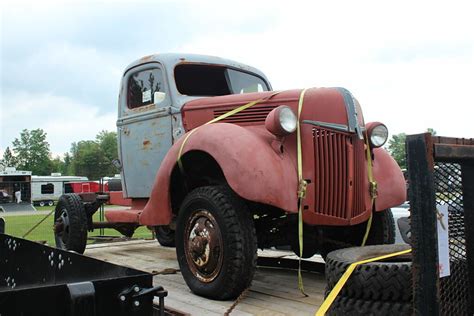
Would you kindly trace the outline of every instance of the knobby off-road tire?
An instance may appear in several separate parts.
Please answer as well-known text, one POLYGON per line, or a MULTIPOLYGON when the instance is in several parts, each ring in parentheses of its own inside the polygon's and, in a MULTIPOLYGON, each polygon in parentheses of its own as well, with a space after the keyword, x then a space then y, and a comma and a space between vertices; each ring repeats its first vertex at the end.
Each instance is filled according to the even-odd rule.
POLYGON ((171 229, 166 225, 162 225, 164 226, 155 226, 154 229, 155 235, 157 240, 161 246, 168 247, 175 247, 175 231, 171 229))
MULTIPOLYGON (((374 262, 358 265, 342 289, 340 295, 348 298, 372 301, 395 302, 411 302, 412 298, 411 255, 405 255, 386 259, 386 261, 374 262)), ((372 258, 386 254, 402 251, 410 248, 410 246, 405 244, 396 244, 392 245, 384 245, 360 247, 341 249, 330 253, 327 258, 325 275, 326 273, 327 286, 326 293, 329 293, 352 262, 353 263, 365 259, 372 258)))
POLYGON ((75 194, 65 194, 60 197, 55 209, 54 222, 55 240, 57 248, 74 251, 81 254, 84 253, 87 241, 87 218, 81 198, 75 194))
MULTIPOLYGON (((393 244, 395 241, 395 222, 391 209, 387 209, 382 211, 374 213, 368 237, 365 245, 370 245, 393 244)), ((367 227, 367 222, 365 222, 352 227, 336 227, 324 234, 331 239, 341 241, 342 243, 347 242, 353 243, 353 246, 360 246, 363 240, 367 227)), ((336 244, 324 243, 320 252, 320 253, 324 260, 330 252, 342 248, 336 244)))
POLYGON ((412 315, 412 306, 410 302, 394 302, 372 301, 361 300, 344 297, 337 297, 326 314, 326 315, 331 316, 349 315, 354 316, 407 316, 412 315))
POLYGON ((178 260, 183 277, 191 290, 196 294, 213 299, 224 300, 237 297, 243 290, 250 286, 255 271, 257 259, 257 243, 254 223, 246 205, 239 197, 226 186, 209 186, 198 188, 189 193, 182 203, 177 220, 176 243, 176 249, 178 260))

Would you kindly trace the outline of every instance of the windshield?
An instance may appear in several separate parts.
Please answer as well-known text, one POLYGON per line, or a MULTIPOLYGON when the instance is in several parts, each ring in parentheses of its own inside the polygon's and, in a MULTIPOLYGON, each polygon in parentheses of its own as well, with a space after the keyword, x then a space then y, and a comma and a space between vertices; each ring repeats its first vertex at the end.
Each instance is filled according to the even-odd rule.
POLYGON ((182 64, 175 67, 175 79, 178 92, 184 95, 195 96, 215 96, 267 91, 269 90, 267 83, 260 77, 254 74, 249 73, 221 66, 193 64, 182 64))

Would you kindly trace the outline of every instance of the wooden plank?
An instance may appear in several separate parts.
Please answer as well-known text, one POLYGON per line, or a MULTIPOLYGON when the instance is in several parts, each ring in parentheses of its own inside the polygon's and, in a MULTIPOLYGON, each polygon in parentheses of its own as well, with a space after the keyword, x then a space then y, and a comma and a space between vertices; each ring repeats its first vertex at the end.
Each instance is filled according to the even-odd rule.
MULTIPOLYGON (((304 315, 313 314, 323 301, 326 283, 323 275, 315 273, 304 272, 303 277, 305 289, 309 297, 304 297, 297 288, 297 271, 278 268, 258 267, 251 288, 244 299, 238 304, 231 314, 235 315, 304 315)), ((86 255, 118 264, 149 272, 160 271, 167 269, 179 269, 174 248, 161 247, 156 241, 147 241, 141 242, 134 241, 129 243, 125 242, 88 246, 86 255)), ((194 315, 223 315, 234 301, 216 301, 203 298, 193 294, 187 286, 179 271, 174 274, 155 275, 153 279, 154 284, 163 286, 170 293, 165 300, 165 305, 177 310, 194 315)), ((290 252, 274 250, 259 251, 259 256, 290 258, 295 257, 290 252)), ((321 258, 316 256, 310 259, 317 261, 321 258)))

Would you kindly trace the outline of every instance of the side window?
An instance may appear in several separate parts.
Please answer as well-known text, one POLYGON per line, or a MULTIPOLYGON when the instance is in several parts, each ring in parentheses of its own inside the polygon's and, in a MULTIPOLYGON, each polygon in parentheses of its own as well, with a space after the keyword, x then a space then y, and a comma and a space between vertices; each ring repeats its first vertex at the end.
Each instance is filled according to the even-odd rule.
POLYGON ((48 183, 48 184, 41 185, 41 194, 54 194, 54 185, 52 183, 48 183))
POLYGON ((152 104, 158 104, 164 100, 166 96, 164 89, 165 88, 162 70, 158 68, 139 71, 133 74, 129 78, 127 88, 127 104, 128 108, 132 109, 152 104))

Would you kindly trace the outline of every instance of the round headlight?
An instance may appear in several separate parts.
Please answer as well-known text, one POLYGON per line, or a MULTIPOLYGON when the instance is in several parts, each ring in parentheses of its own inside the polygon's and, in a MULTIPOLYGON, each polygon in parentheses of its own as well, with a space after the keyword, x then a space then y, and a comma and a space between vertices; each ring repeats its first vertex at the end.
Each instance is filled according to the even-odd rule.
POLYGON ((383 146, 386 142, 388 138, 388 130, 386 126, 382 124, 381 124, 372 128, 369 135, 370 139, 370 142, 373 147, 379 147, 383 146))
POLYGON ((295 114, 289 106, 281 105, 271 111, 268 115, 265 121, 265 125, 268 131, 277 136, 282 137, 294 132, 297 126, 297 118, 295 114))
POLYGON ((297 120, 296 116, 292 110, 288 107, 284 107, 283 106, 279 112, 279 119, 282 129, 288 133, 291 133, 295 131, 297 126, 297 120))

